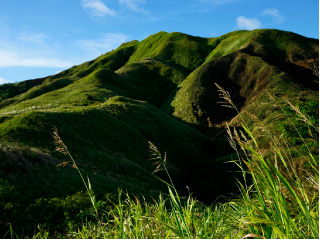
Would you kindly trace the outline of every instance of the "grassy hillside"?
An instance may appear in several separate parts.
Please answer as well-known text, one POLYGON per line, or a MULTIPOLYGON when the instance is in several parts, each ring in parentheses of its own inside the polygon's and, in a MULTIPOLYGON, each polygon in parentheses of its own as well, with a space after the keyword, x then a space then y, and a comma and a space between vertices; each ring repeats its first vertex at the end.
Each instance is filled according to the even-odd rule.
POLYGON ((204 63, 193 72, 179 85, 179 89, 173 102, 174 111, 173 115, 187 122, 197 124, 209 126, 227 120, 234 116, 230 115, 218 102, 218 95, 214 83, 217 83, 229 91, 240 108, 264 92, 271 89, 279 94, 286 94, 288 90, 296 94, 299 90, 311 89, 317 92, 317 76, 314 75, 314 63, 318 63, 318 58, 317 54, 319 50, 317 41, 312 39, 308 40, 298 35, 292 33, 273 30, 256 30, 250 32, 246 31, 234 32, 213 40, 211 40, 211 44, 218 44, 214 50, 209 54, 205 63, 204 63), (223 114, 215 114, 219 112, 223 114))
MULTIPOLYGON (((69 163, 64 167, 56 167, 69 159, 54 149, 53 128, 57 128, 61 137, 76 160, 81 172, 89 177, 98 198, 102 199, 103 195, 117 193, 119 186, 133 194, 154 197, 165 190, 165 186, 151 174, 155 167, 150 160, 149 140, 167 157, 167 166, 181 196, 193 192, 195 197, 203 201, 212 202, 220 195, 229 195, 236 189, 237 165, 225 162, 236 159, 237 155, 228 143, 225 130, 227 124, 238 129, 244 119, 254 134, 258 134, 262 124, 275 132, 280 131, 292 148, 316 152, 317 144, 308 134, 317 135, 314 131, 302 126, 299 121, 294 121, 306 142, 293 133, 290 123, 285 116, 292 114, 287 99, 309 117, 314 125, 318 126, 318 76, 315 75, 319 51, 318 40, 283 31, 262 29, 251 31, 237 31, 215 38, 203 38, 190 36, 186 34, 160 32, 143 40, 126 43, 94 60, 79 65, 47 78, 0 86, 0 206, 3 211, 2 220, 9 216, 28 215, 27 209, 41 198, 67 198, 74 194, 79 198, 78 192, 85 189, 76 170, 69 163), (227 90, 237 109, 225 108, 221 102, 221 93, 215 83, 227 90)), ((258 136, 262 143, 261 147, 266 154, 271 147, 265 136, 258 136)), ((9 221, 24 225, 14 217, 0 223, 1 232, 8 228, 9 221)), ((298 154, 294 158, 298 168, 308 167, 298 154)), ((167 175, 160 172, 156 175, 167 180, 167 175)))
POLYGON ((133 53, 127 64, 133 63, 141 60, 147 58, 158 58, 166 61, 170 63, 180 65, 178 66, 184 67, 186 71, 194 70, 197 67, 204 61, 209 52, 213 49, 208 43, 208 39, 197 37, 175 32, 172 33, 160 32, 159 33, 152 35, 141 42, 138 47, 134 54, 133 53))

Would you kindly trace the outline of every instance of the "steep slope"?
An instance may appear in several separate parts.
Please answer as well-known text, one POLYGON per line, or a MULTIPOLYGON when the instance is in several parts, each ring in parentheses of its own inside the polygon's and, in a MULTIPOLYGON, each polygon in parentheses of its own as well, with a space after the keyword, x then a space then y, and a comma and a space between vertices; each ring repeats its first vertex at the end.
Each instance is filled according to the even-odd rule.
MULTIPOLYGON (((219 195, 229 193, 233 190, 236 165, 223 163, 234 158, 233 152, 223 134, 225 122, 237 126, 238 112, 221 106, 216 83, 227 89, 241 113, 249 110, 271 126, 277 125, 281 120, 275 121, 274 117, 280 112, 276 109, 267 110, 266 105, 270 103, 269 94, 280 101, 289 100, 298 105, 305 106, 311 103, 310 113, 317 115, 318 88, 317 78, 314 74, 314 64, 317 65, 319 48, 317 39, 309 39, 293 33, 274 30, 257 30, 253 31, 236 31, 217 38, 199 38, 180 33, 171 33, 161 32, 151 36, 140 42, 136 41, 124 44, 118 48, 95 59, 39 81, 25 82, 0 86, 0 178, 15 186, 21 194, 35 198, 62 196, 74 193, 82 189, 81 181, 72 167, 56 168, 59 163, 67 160, 65 156, 54 152, 55 147, 52 136, 52 128, 56 126, 71 152, 79 162, 80 169, 88 174, 97 192, 101 194, 116 191, 119 186, 132 192, 155 195, 164 188, 152 175, 154 167, 150 161, 148 141, 153 142, 163 154, 167 151, 168 165, 181 192, 186 191, 185 185, 201 199, 210 201, 219 195)), ((251 123, 252 129, 258 128, 256 124, 251 123)))
POLYGON ((189 71, 194 69, 200 65, 203 62, 210 51, 214 48, 208 44, 208 40, 204 38, 196 37, 180 33, 174 32, 173 33, 159 32, 159 33, 152 35, 141 42, 135 51, 130 58, 127 64, 133 63, 142 60, 146 58, 157 58, 177 65, 185 69, 185 71, 189 71))
POLYGON ((229 91, 235 103, 241 108, 267 90, 277 92, 277 94, 284 94, 288 91, 295 93, 308 89, 316 91, 318 87, 317 78, 314 74, 314 66, 318 61, 318 42, 313 39, 307 39, 292 33, 273 30, 257 30, 249 32, 237 32, 230 35, 223 36, 217 47, 210 53, 205 63, 204 63, 187 77, 179 86, 179 90, 172 104, 174 111, 173 115, 187 122, 204 126, 210 126, 230 119, 235 116, 234 112, 224 108, 219 103, 219 98, 216 86, 213 83, 217 83, 229 91))
POLYGON ((2 144, 1 167, 1 178, 9 180, 21 186, 25 190, 24 194, 40 197, 45 196, 63 196, 69 189, 69 194, 83 189, 79 176, 69 168, 55 168, 58 164, 69 159, 52 152, 55 148, 52 135, 54 125, 59 131, 61 136, 76 159, 81 169, 87 172, 95 185, 95 190, 102 194, 115 191, 120 187, 129 189, 133 192, 149 194, 154 192, 158 189, 160 184, 151 176, 154 168, 150 160, 148 141, 151 141, 158 146, 160 150, 167 151, 171 168, 176 171, 177 179, 184 179, 181 171, 187 171, 195 161, 203 161, 196 156, 205 156, 201 151, 208 152, 206 138, 191 128, 171 118, 149 104, 120 97, 114 97, 97 107, 85 107, 56 111, 34 111, 9 117, 0 127, 0 137, 7 141, 2 144), (29 151, 28 146, 34 147, 29 151), (44 160, 40 157, 47 155, 44 160), (171 144, 166 144, 169 139, 171 144), (33 189, 36 185, 37 189, 33 189))
POLYGON ((135 85, 139 89, 144 93, 140 94, 140 98, 147 101, 153 105, 159 107, 161 107, 170 94, 176 89, 178 84, 182 82, 188 74, 182 70, 173 66, 169 63, 164 61, 148 58, 138 62, 127 65, 123 67, 116 71, 116 73, 128 79, 130 83, 135 85))
MULTIPOLYGON (((43 80, 40 85, 36 84, 30 88, 20 87, 21 83, 16 85, 12 84, 7 84, 0 89, 1 97, 0 108, 34 98, 40 96, 45 93, 60 89, 67 86, 72 83, 86 76, 99 69, 104 69, 114 71, 123 66, 128 60, 131 55, 134 51, 138 42, 139 41, 133 41, 121 45, 120 47, 115 50, 102 55, 96 59, 71 68, 67 70, 61 72, 57 74, 41 80, 43 80), (20 90, 15 94, 6 94, 6 92, 9 92, 11 88, 15 89, 19 88, 20 90)), ((38 81, 32 81, 35 82, 40 82, 38 81)))
POLYGON ((12 98, 20 94, 29 90, 29 89, 41 84, 47 79, 45 78, 39 78, 41 79, 36 79, 24 81, 16 84, 6 84, 0 85, 0 94, 1 98, 0 101, 4 100, 5 99, 12 98))

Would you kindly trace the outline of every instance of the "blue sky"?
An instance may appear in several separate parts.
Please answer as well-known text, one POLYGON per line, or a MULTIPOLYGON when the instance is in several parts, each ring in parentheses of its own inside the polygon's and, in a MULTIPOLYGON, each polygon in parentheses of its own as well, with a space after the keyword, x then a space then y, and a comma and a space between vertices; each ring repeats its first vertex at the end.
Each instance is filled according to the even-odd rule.
POLYGON ((97 57, 102 54, 118 47, 121 43, 133 40, 141 40, 159 31, 176 32, 181 32, 200 37, 217 37, 234 30, 245 29, 272 28, 295 32, 307 37, 319 38, 319 0, 313 0, 0 0, 0 84, 48 76, 97 57))

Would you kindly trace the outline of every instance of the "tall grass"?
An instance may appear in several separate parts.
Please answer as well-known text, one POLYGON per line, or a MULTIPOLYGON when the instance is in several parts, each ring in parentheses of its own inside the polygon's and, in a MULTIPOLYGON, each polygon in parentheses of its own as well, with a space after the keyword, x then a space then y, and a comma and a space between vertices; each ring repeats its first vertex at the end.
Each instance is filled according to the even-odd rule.
MULTIPOLYGON (((245 207, 246 216, 241 219, 242 222, 249 226, 251 233, 264 238, 301 238, 305 239, 314 238, 319 238, 319 164, 313 152, 308 147, 306 152, 299 152, 310 167, 306 170, 304 175, 298 174, 297 169, 295 169, 294 158, 289 144, 275 134, 269 129, 256 117, 252 114, 246 113, 260 125, 260 129, 265 132, 270 145, 269 149, 273 154, 274 158, 266 157, 259 145, 259 142, 243 119, 240 113, 232 102, 229 94, 222 87, 218 86, 222 99, 226 100, 227 105, 235 108, 239 115, 241 127, 244 132, 240 130, 227 128, 230 143, 238 153, 239 159, 237 163, 244 175, 249 175, 252 180, 252 185, 248 186, 239 182, 239 186, 242 198, 237 200, 245 207), (313 192, 307 191, 313 188, 313 192)), ((291 103, 288 104, 303 121, 318 132, 318 127, 313 125, 303 113, 291 103)), ((293 121, 287 119, 298 133, 304 145, 308 146, 293 121)), ((270 95, 270 100, 277 104, 274 98, 270 95)), ((295 149, 292 151, 299 151, 295 149)))
MULTIPOLYGON (((54 127, 53 135, 55 146, 56 144, 56 151, 68 156, 71 160, 72 165, 73 163, 73 168, 75 168, 78 172, 82 180, 93 207, 97 218, 99 221, 98 207, 98 203, 95 196, 92 186, 90 182, 89 177, 87 177, 87 183, 85 180, 83 176, 83 175, 78 167, 76 162, 65 144, 62 140, 58 133, 58 131, 56 127, 54 127)), ((58 166, 64 166, 71 162, 69 160, 68 162, 64 162, 59 164, 58 166)))
MULTIPOLYGON (((190 195, 182 198, 175 187, 166 165, 166 154, 163 156, 154 144, 150 143, 150 150, 155 166, 154 176, 159 170, 164 170, 168 177, 168 181, 160 179, 168 188, 168 194, 162 194, 152 203, 119 190, 117 200, 110 200, 109 204, 97 204, 89 179, 86 181, 67 148, 55 130, 54 136, 56 141, 57 150, 69 156, 73 165, 78 171, 82 179, 98 221, 89 220, 85 223, 76 225, 70 225, 67 233, 58 237, 79 238, 197 238, 275 238, 289 239, 293 238, 314 239, 319 239, 319 164, 314 152, 307 147, 306 152, 302 152, 292 146, 282 138, 278 136, 253 114, 244 111, 240 112, 232 101, 230 95, 221 87, 217 85, 225 106, 234 108, 238 112, 240 129, 226 125, 230 143, 238 155, 238 160, 234 161, 239 167, 243 174, 244 180, 238 182, 240 193, 239 197, 228 202, 214 204, 208 206, 199 202, 190 195), (251 131, 245 119, 244 113, 254 120, 269 141, 269 151, 273 154, 266 154, 255 134, 251 131), (307 167, 301 173, 294 163, 296 159, 293 153, 298 152, 306 161, 307 167)), ((288 103, 291 108, 304 123, 318 132, 318 127, 308 120, 308 116, 304 115, 294 104, 288 103)), ((51 236, 46 231, 41 230, 34 238, 51 236)), ((295 130, 299 132, 294 122, 287 119, 293 126, 295 130)), ((299 134, 302 143, 307 145, 301 134, 299 134)), ((276 101, 270 94, 270 101, 276 101)), ((317 141, 318 137, 311 134, 317 141)))
MULTIPOLYGON (((168 194, 160 194, 158 198, 152 203, 144 201, 135 196, 130 196, 128 193, 124 194, 120 189, 117 200, 113 199, 108 203, 97 204, 89 179, 87 183, 71 154, 62 140, 59 135, 57 129, 54 129, 54 137, 57 151, 69 156, 71 161, 58 164, 63 166, 71 162, 74 168, 78 171, 83 182, 95 213, 97 222, 90 220, 83 224, 74 225, 70 225, 67 234, 54 236, 56 237, 81 238, 166 238, 210 238, 239 237, 243 236, 243 227, 239 227, 237 219, 241 218, 244 214, 237 204, 232 202, 207 206, 197 201, 189 195, 187 198, 181 198, 176 189, 166 166, 166 154, 163 158, 157 147, 150 142, 150 149, 152 158, 155 162, 156 166, 154 173, 161 170, 165 170, 169 178, 169 183, 160 178, 158 179, 168 186, 168 194)), ((33 238, 46 238, 50 236, 48 231, 41 229, 33 238)))
POLYGON ((243 226, 239 226, 238 221, 244 214, 236 203, 219 204, 215 206, 206 206, 198 202, 190 200, 180 204, 181 215, 177 209, 171 205, 171 197, 161 195, 153 203, 143 202, 134 197, 124 194, 125 198, 119 206, 118 202, 112 207, 105 209, 101 219, 103 224, 100 225, 94 222, 88 222, 77 227, 73 226, 68 232, 66 237, 71 238, 137 238, 141 239, 152 238, 160 239, 169 238, 240 238, 250 231, 243 226), (123 208, 119 211, 120 206, 123 208))

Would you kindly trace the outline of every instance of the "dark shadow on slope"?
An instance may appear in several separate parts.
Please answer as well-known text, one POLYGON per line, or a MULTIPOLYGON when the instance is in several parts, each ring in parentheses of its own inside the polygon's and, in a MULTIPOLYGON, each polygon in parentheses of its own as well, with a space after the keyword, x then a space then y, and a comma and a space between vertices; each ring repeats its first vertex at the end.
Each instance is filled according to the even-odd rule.
MULTIPOLYGON (((300 66, 288 60, 288 56, 284 50, 272 48, 268 48, 260 44, 252 43, 241 49, 240 52, 246 53, 252 56, 256 56, 261 57, 264 61, 273 66, 275 66, 280 70, 292 76, 293 82, 311 90, 318 90, 319 85, 318 84, 318 77, 314 74, 314 70, 312 70, 306 66, 300 66)), ((308 63, 300 54, 296 54, 291 58, 294 58, 295 62, 304 61, 303 65, 308 63)), ((313 61, 316 67, 318 66, 319 60, 316 56, 313 61)))
POLYGON ((12 83, 0 85, 0 108, 7 106, 14 102, 15 102, 16 99, 11 99, 13 98, 28 91, 30 89, 34 87, 42 84, 48 77, 44 77, 46 78, 41 78, 23 81, 18 83, 12 83))

